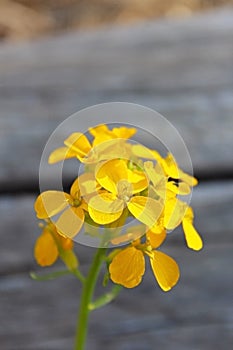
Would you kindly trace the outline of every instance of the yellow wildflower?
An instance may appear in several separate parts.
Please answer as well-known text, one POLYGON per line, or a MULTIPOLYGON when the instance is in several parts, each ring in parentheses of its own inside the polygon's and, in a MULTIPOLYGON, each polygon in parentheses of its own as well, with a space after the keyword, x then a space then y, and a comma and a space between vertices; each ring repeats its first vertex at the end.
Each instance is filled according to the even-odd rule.
POLYGON ((117 220, 121 215, 126 206, 131 214, 140 221, 150 227, 154 225, 162 210, 162 204, 158 201, 148 197, 136 195, 148 187, 148 182, 147 177, 143 172, 135 170, 133 171, 127 168, 127 161, 114 159, 101 165, 96 172, 96 179, 103 188, 104 190, 96 196, 92 197, 88 204, 88 211, 91 217, 96 223, 105 225, 117 220))
POLYGON ((34 205, 37 216, 39 219, 43 219, 50 218, 60 213, 61 213, 60 217, 55 221, 56 228, 58 232, 66 237, 72 238, 79 233, 83 225, 85 217, 84 211, 87 210, 87 205, 85 201, 82 197, 85 196, 87 198, 97 191, 96 182, 92 178, 92 174, 83 174, 75 180, 71 187, 70 194, 59 191, 46 191, 40 194, 36 200, 34 205))
POLYGON ((197 185, 198 183, 197 179, 194 177, 182 171, 178 166, 176 162, 171 153, 168 153, 167 157, 162 160, 161 165, 162 166, 164 171, 167 176, 167 177, 171 179, 171 182, 173 179, 177 180, 176 183, 178 183, 180 188, 180 183, 183 183, 187 185, 192 187, 197 185))
POLYGON ((156 249, 163 243, 167 233, 155 234, 149 230, 146 236, 147 238, 146 243, 141 243, 140 239, 135 241, 129 246, 121 250, 114 255, 109 267, 110 277, 114 283, 120 284, 127 288, 133 288, 140 284, 145 271, 145 255, 149 257, 152 270, 155 277, 160 287, 165 291, 170 290, 178 282, 179 276, 179 268, 174 259, 162 252, 156 249))
MULTIPOLYGON (((91 163, 96 162, 103 159, 109 159, 115 158, 121 156, 126 152, 125 148, 127 148, 125 140, 132 136, 137 130, 133 128, 120 127, 111 129, 110 131, 106 125, 100 125, 89 129, 90 134, 94 137, 92 144, 84 134, 77 132, 71 134, 64 142, 65 147, 61 147, 55 150, 50 154, 48 162, 51 164, 70 158, 77 158, 80 162, 91 163)), ((129 155, 127 153, 125 156, 129 155)))
POLYGON ((164 177, 168 180, 166 186, 167 188, 177 194, 185 195, 190 193, 190 187, 196 186, 198 182, 197 179, 182 171, 178 166, 173 157, 171 153, 168 153, 167 157, 163 158, 157 151, 150 149, 142 145, 138 144, 132 146, 132 152, 136 157, 152 160, 157 162, 152 171, 152 164, 154 163, 148 161, 144 163, 145 167, 145 170, 149 171, 152 178, 150 178, 152 182, 158 182, 158 174, 160 178, 164 177), (161 169, 164 173, 162 175, 161 169))

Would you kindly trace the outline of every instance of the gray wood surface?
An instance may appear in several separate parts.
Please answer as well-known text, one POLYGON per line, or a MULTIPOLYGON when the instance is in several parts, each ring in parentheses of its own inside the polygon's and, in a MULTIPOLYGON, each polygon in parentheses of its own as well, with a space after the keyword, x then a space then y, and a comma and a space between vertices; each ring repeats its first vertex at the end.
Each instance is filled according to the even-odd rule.
MULTIPOLYGON (((233 321, 233 308, 232 297, 233 283, 231 267, 233 263, 232 217, 233 195, 233 182, 213 183, 200 184, 193 194, 192 204, 196 213, 195 225, 202 234, 205 243, 204 250, 198 253, 192 252, 184 246, 182 233, 178 231, 176 235, 170 237, 163 250, 178 260, 181 270, 181 279, 177 287, 168 294, 161 292, 155 282, 149 269, 141 286, 134 290, 125 290, 114 303, 100 310, 93 312, 90 328, 90 339, 87 349, 154 349, 155 344, 163 349, 219 349, 220 344, 224 350, 232 343, 233 321)), ((55 281, 45 282, 30 281, 29 271, 47 272, 37 267, 33 261, 32 252, 33 244, 39 233, 32 206, 35 196, 0 197, 0 231, 1 235, 0 256, 0 307, 2 320, 0 330, 0 344, 3 349, 39 349, 71 349, 80 289, 79 284, 68 276, 55 281)), ((94 250, 77 244, 76 248, 82 268, 85 272, 94 250)))
MULTIPOLYGON (((190 151, 195 173, 208 179, 229 177, 229 181, 204 181, 194 190, 192 201, 196 216, 195 223, 204 240, 205 247, 199 254, 185 248, 182 231, 172 236, 163 248, 179 262, 181 270, 181 280, 172 292, 164 293, 159 290, 149 269, 142 284, 134 290, 124 290, 116 301, 104 308, 92 313, 88 350, 150 350, 158 348, 165 350, 208 350, 231 349, 233 344, 233 280, 232 275, 233 253, 233 219, 232 215, 233 199, 233 39, 233 9, 229 8, 183 20, 167 20, 151 22, 120 28, 102 29, 95 32, 86 32, 45 39, 32 43, 0 45, 0 255, 0 350, 68 350, 72 348, 80 286, 69 276, 51 282, 34 282, 29 277, 29 271, 46 272, 36 266, 33 257, 33 245, 40 231, 33 210, 33 204, 38 186, 38 171, 41 154, 46 141, 57 125, 71 114, 82 108, 97 103, 112 101, 130 101, 152 107, 166 116, 181 133, 190 151), (22 191, 32 191, 26 194, 22 191)), ((86 272, 93 252, 92 248, 76 245, 81 265, 86 272)))
POLYGON ((113 101, 127 101, 142 104, 155 109, 160 112, 174 124, 184 139, 190 152, 196 173, 217 174, 233 172, 233 159, 232 155, 233 141, 233 39, 233 12, 232 8, 207 15, 200 15, 187 20, 151 22, 127 27, 100 30, 96 32, 72 34, 61 37, 46 39, 33 43, 27 43, 13 46, 4 44, 0 48, 0 162, 0 185, 4 188, 10 188, 9 179, 12 173, 17 173, 17 184, 34 187, 37 182, 39 162, 43 148, 49 136, 66 117, 84 107, 97 103, 113 101))

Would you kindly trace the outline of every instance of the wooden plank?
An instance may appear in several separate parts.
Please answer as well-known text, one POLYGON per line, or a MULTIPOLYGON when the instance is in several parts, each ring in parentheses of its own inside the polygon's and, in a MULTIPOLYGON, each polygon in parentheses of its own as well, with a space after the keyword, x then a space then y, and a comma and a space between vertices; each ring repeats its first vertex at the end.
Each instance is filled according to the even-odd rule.
MULTIPOLYGON (((90 325, 90 337, 87 348, 91 350, 118 349, 153 349, 155 344, 166 350, 195 349, 205 350, 227 348, 232 344, 233 324, 232 294, 233 284, 229 268, 233 262, 232 223, 233 183, 202 183, 195 189, 192 203, 197 214, 196 224, 205 239, 205 249, 197 254, 183 247, 181 233, 177 234, 178 238, 171 238, 163 249, 178 261, 181 269, 181 281, 171 293, 162 293, 157 286, 149 268, 140 287, 133 290, 124 290, 117 300, 108 306, 93 313, 90 325)), ((35 267, 32 256, 33 243, 39 232, 33 212, 34 195, 12 197, 0 197, 0 232, 1 236, 0 255, 1 278, 0 283, 0 311, 1 315, 0 340, 1 347, 6 350, 35 350, 71 349, 72 345, 80 287, 70 276, 55 281, 45 282, 37 282, 30 280, 28 272, 35 267)), ((93 249, 87 247, 77 246, 82 268, 86 271, 93 249)), ((98 295, 103 290, 99 286, 98 295)))
POLYGON ((232 97, 233 81, 232 71, 233 65, 233 9, 193 17, 187 20, 171 20, 152 22, 125 27, 86 33, 72 34, 31 43, 26 43, 13 46, 4 44, 0 48, 0 157, 1 166, 0 175, 0 184, 3 189, 12 189, 14 185, 8 180, 17 172, 17 188, 30 186, 35 188, 38 180, 38 169, 41 154, 46 141, 57 125, 71 114, 84 107, 97 103, 112 101, 127 101, 142 104, 156 109, 167 117, 180 132, 188 146, 196 173, 217 174, 232 173, 232 159, 233 101, 232 97))
MULTIPOLYGON (((5 274, 30 270, 35 268, 33 256, 33 246, 36 239, 40 233, 40 229, 37 225, 38 222, 34 213, 33 204, 36 196, 31 195, 25 196, 10 196, 0 196, 0 274, 5 274)), ((204 183, 199 185, 194 191, 191 203, 195 211, 195 224, 202 235, 206 245, 211 244, 218 244, 232 242, 232 228, 233 182, 219 183, 210 183, 212 184, 204 183)), ((88 262, 93 253, 93 249, 88 247, 77 245, 77 249, 81 264, 84 264, 88 262)), ((179 246, 183 244, 183 235, 180 229, 175 236, 170 237, 169 241, 169 245, 175 244, 179 246)))
MULTIPOLYGON (((142 284, 137 289, 129 290, 124 290, 117 300, 108 306, 93 313, 90 324, 90 338, 87 348, 91 350, 108 349, 153 349, 155 345, 165 349, 196 349, 205 350, 222 348, 227 349, 232 342, 233 321, 232 316, 232 297, 233 281, 230 275, 229 266, 232 266, 232 243, 227 244, 209 245, 200 254, 195 254, 180 247, 171 248, 170 253, 178 260, 181 267, 181 280, 177 287, 171 292, 166 294, 160 291, 154 281, 151 271, 147 271, 142 284)), ((71 349, 80 288, 70 277, 48 282, 39 282, 31 281, 26 273, 3 277, 0 282, 0 306, 2 322, 0 329, 0 346, 6 350, 53 349, 71 349)))

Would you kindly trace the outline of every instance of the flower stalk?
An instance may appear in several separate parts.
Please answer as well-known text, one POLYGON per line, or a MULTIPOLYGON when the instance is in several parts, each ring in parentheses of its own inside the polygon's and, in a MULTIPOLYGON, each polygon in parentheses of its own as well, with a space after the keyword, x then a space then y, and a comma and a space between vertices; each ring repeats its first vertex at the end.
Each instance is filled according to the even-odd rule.
POLYGON ((95 255, 90 268, 89 272, 83 285, 83 287, 80 301, 80 305, 77 324, 76 330, 74 350, 84 350, 85 348, 86 338, 88 330, 88 322, 90 310, 89 306, 91 303, 98 275, 106 252, 106 248, 98 248, 95 255))

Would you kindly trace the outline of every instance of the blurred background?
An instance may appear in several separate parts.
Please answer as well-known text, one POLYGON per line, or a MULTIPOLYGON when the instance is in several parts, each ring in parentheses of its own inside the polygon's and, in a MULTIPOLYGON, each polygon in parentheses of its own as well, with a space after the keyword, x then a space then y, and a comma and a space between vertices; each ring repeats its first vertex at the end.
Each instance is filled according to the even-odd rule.
MULTIPOLYGON (((181 281, 170 293, 163 293, 156 284, 149 268, 141 285, 133 290, 124 290, 117 300, 110 305, 93 313, 90 324, 90 333, 87 350, 153 350, 157 347, 163 350, 208 350, 231 349, 233 345, 233 278, 232 274, 233 256, 233 151, 233 1, 189 0, 178 1, 146 0, 142 1, 78 0, 0 0, 0 243, 0 348, 6 350, 57 350, 72 349, 80 287, 70 276, 48 282, 38 282, 30 280, 29 271, 49 272, 36 266, 33 255, 33 246, 40 232, 33 208, 34 201, 39 192, 39 164, 44 145, 55 128, 69 116, 83 108, 104 102, 121 101, 136 103, 155 109, 167 118, 181 134, 191 155, 195 175, 200 183, 194 190, 191 203, 195 213, 195 225, 203 237, 205 248, 198 253, 187 250, 180 228, 161 249, 176 259, 181 269, 181 281)), ((81 265, 85 272, 95 249, 75 244, 81 265)), ((66 170, 68 180, 74 175, 72 166, 66 170)), ((48 188, 54 188, 53 179, 47 178, 48 188)), ((53 269, 61 269, 59 262, 53 269)), ((99 285, 97 295, 102 290, 99 285)))
POLYGON ((15 41, 36 38, 47 35, 63 33, 68 31, 84 29, 91 29, 110 24, 121 25, 159 18, 176 17, 188 17, 197 13, 233 4, 233 0, 181 0, 177 1, 173 0, 146 0, 142 1, 138 0, 87 0, 7 0, 0 0, 0 38, 2 41, 11 40, 15 41))

